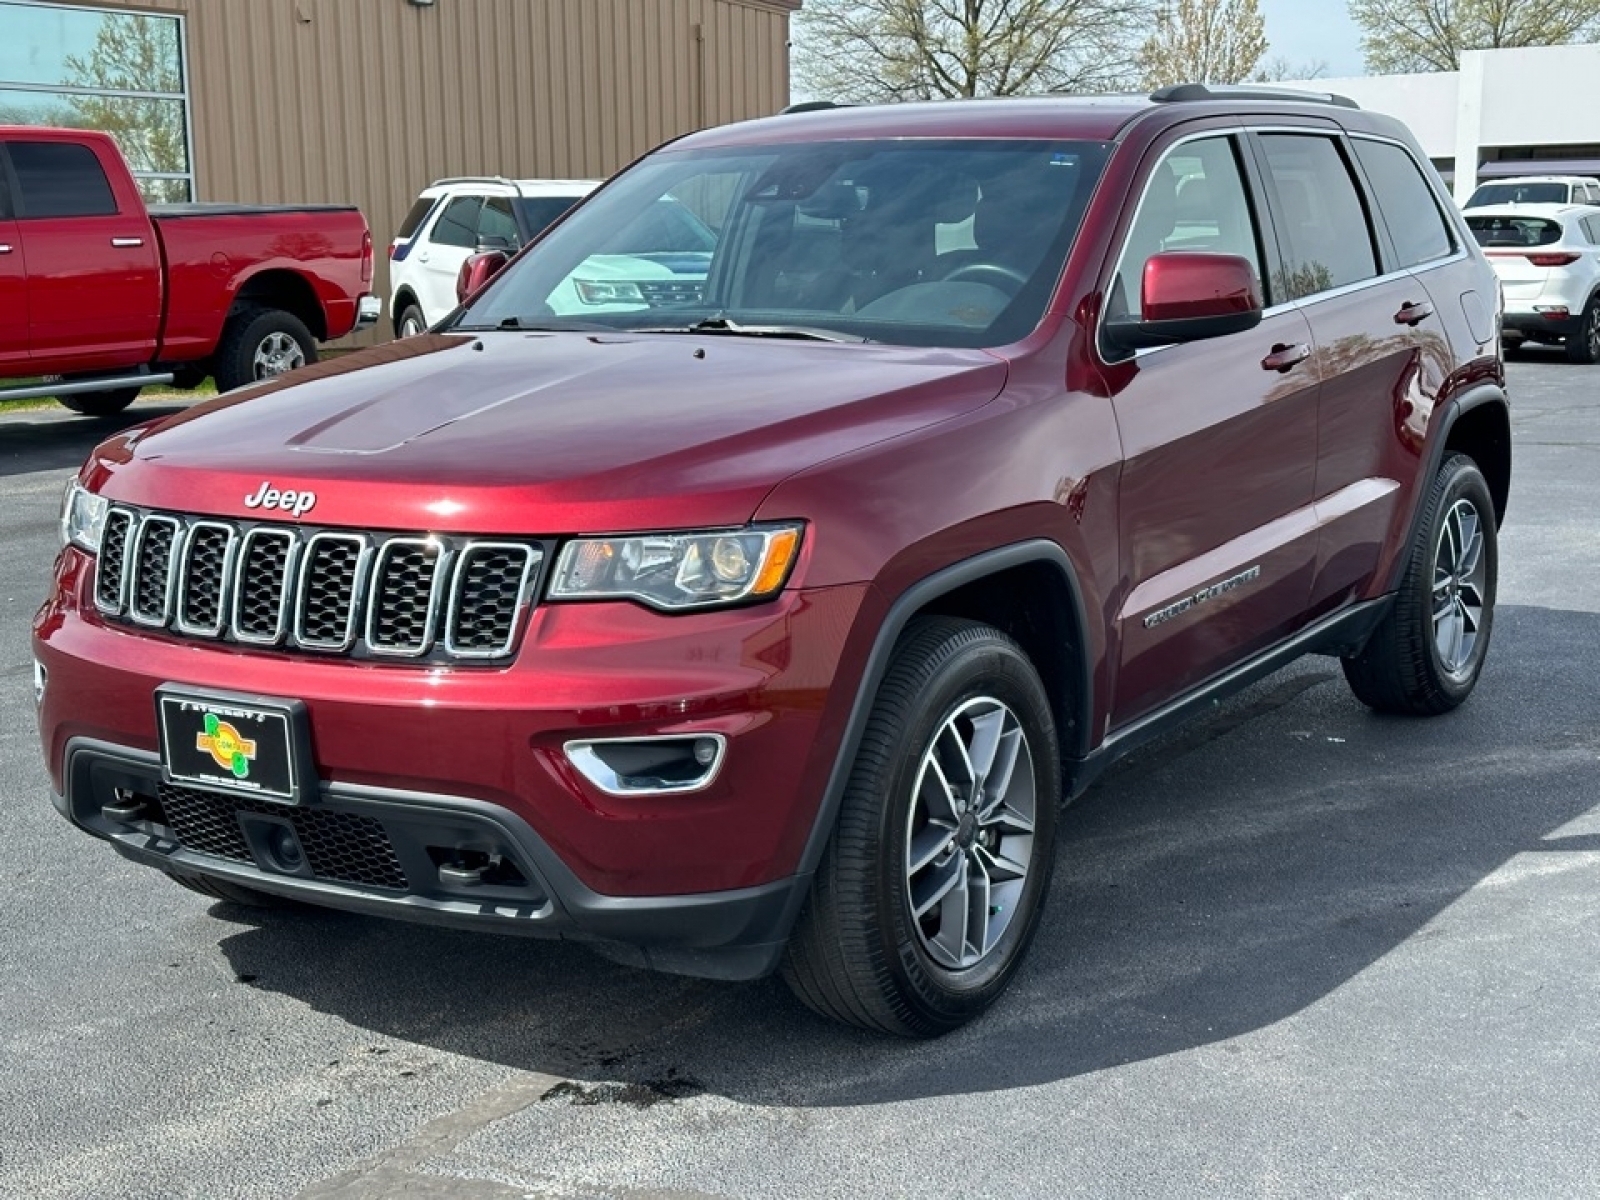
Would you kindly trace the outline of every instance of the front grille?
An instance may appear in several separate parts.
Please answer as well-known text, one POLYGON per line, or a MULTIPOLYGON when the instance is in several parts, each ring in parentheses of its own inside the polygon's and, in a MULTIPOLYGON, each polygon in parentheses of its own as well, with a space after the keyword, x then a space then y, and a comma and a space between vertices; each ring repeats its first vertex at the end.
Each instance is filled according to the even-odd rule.
POLYGON ((294 829, 312 875, 318 879, 395 890, 408 890, 408 881, 382 823, 364 815, 319 808, 296 808, 206 791, 161 784, 158 799, 165 823, 185 850, 246 863, 255 863, 240 820, 240 814, 261 814, 288 821, 294 829))
POLYGON ((522 616, 533 596, 545 551, 541 543, 311 529, 196 519, 117 506, 108 513, 94 580, 95 605, 108 617, 183 635, 278 649, 430 661, 502 659, 513 653, 522 616))
POLYGON ((646 303, 652 307, 700 304, 703 294, 703 281, 697 279, 669 280, 640 280, 634 281, 646 303))

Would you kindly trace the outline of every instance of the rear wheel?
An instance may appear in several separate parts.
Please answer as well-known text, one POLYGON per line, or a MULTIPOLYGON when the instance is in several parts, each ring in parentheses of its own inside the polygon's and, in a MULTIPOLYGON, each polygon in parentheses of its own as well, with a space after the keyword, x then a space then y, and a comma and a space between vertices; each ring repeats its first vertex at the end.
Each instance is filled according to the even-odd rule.
POLYGON ((253 308, 243 310, 230 318, 216 352, 214 376, 218 391, 225 391, 280 375, 294 369, 317 361, 317 351, 314 339, 304 323, 292 314, 282 310, 253 308))
POLYGON ((1497 541, 1494 506, 1485 480, 1472 458, 1454 454, 1441 465, 1426 496, 1420 525, 1393 608, 1358 655, 1343 660, 1344 674, 1358 699, 1378 711, 1426 715, 1440 714, 1461 704, 1472 691, 1482 670, 1492 628, 1497 576, 1497 541))
POLYGON ((1574 364, 1589 365, 1600 361, 1600 297, 1593 297, 1587 304, 1581 317, 1579 329, 1567 338, 1565 347, 1568 360, 1574 364))
POLYGON ((901 640, 873 707, 829 845, 786 953, 783 975, 796 996, 820 1014, 864 1028, 918 1038, 942 1034, 981 1013, 999 997, 1020 964, 1037 926, 1053 867, 1054 836, 1061 789, 1056 736, 1048 697, 1031 663, 1013 641, 989 626, 946 618, 916 621, 901 640))
POLYGON ((84 415, 99 417, 113 415, 128 408, 137 397, 141 389, 137 387, 111 389, 58 396, 57 401, 69 410, 84 415))

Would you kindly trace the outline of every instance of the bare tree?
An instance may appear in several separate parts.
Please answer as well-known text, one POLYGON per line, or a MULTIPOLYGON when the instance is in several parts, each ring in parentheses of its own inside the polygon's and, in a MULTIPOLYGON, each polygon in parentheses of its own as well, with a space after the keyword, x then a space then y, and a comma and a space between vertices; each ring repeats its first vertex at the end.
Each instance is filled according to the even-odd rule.
POLYGON ((929 99, 1067 91, 1099 91, 1123 89, 1137 81, 1137 45, 1154 7, 1153 0, 808 0, 796 18, 795 76, 800 93, 831 99, 864 101, 929 99))
POLYGON ((1363 31, 1362 45, 1368 70, 1389 73, 1457 70, 1463 50, 1564 44, 1600 38, 1600 0, 1350 0, 1349 13, 1363 31))
MULTIPOLYGON (((70 72, 67 82, 77 87, 152 92, 181 92, 182 85, 176 36, 167 22, 156 22, 132 15, 106 14, 87 54, 63 59, 70 72)), ((183 172, 188 162, 182 100, 118 96, 77 95, 70 97, 70 125, 112 133, 134 172, 183 172)), ((141 181, 157 199, 162 188, 154 181, 141 181)))
POLYGON ((1267 42, 1257 0, 1167 0, 1157 13, 1155 31, 1141 47, 1139 61, 1146 86, 1152 88, 1183 82, 1236 84, 1248 78, 1266 52, 1267 42))
POLYGON ((1279 55, 1263 61, 1257 68, 1252 78, 1256 82, 1302 81, 1319 79, 1327 75, 1328 67, 1326 60, 1316 59, 1301 63, 1295 63, 1279 55))

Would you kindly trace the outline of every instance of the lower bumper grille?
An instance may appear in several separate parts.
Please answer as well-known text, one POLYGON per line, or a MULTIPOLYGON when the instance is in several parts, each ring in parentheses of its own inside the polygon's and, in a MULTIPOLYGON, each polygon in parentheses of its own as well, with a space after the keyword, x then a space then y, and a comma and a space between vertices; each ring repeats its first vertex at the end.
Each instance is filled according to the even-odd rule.
POLYGON ((158 799, 166 825, 185 849, 248 864, 256 861, 240 823, 240 814, 259 814, 287 821, 293 827, 313 877, 328 881, 405 891, 409 883, 387 833, 379 822, 363 815, 322 809, 292 807, 207 791, 161 784, 158 799))

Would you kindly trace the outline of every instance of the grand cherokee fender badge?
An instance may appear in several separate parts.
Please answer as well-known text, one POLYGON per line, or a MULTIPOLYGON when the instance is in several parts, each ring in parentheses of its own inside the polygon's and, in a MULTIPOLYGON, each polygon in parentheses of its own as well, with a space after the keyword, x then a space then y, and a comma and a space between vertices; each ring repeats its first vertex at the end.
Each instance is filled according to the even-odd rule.
POLYGON ((1260 565, 1255 565, 1219 582, 1201 589, 1145 616, 1142 621, 1145 628, 1151 628, 1169 621, 1198 606, 1259 579, 1261 572, 1260 565))
POLYGON ((270 481, 263 481, 254 494, 246 497, 243 502, 247 508, 277 509, 288 513, 297 518, 310 510, 316 502, 318 496, 312 491, 279 490, 271 486, 270 481))

